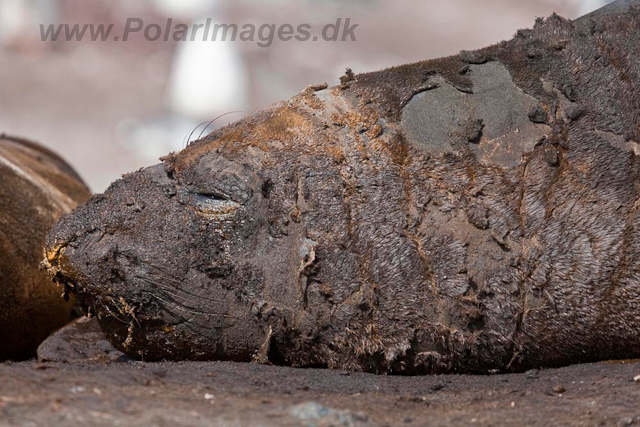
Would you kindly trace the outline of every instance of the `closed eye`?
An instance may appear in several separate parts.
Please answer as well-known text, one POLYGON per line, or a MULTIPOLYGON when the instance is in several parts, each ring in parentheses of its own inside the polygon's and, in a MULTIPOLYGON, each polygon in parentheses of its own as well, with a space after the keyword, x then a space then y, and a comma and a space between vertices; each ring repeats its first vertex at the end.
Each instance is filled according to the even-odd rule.
POLYGON ((198 193, 192 195, 195 207, 198 212, 207 216, 211 216, 217 218, 225 218, 231 216, 240 205, 236 202, 232 201, 220 194, 206 194, 198 193))
POLYGON ((198 202, 207 203, 212 201, 217 202, 229 201, 229 198, 225 196, 220 193, 197 193, 192 195, 196 202, 198 202))

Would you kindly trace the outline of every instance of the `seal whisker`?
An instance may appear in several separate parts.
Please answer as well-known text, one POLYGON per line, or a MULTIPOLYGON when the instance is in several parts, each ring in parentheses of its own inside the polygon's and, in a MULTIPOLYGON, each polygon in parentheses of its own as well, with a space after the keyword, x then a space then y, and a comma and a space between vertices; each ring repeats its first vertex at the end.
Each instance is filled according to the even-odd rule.
POLYGON ((183 137, 183 142, 182 147, 183 149, 187 147, 192 135, 199 127, 207 123, 208 122, 202 122, 194 127, 191 132, 187 137, 186 133, 184 139, 183 137))
MULTIPOLYGON (((161 285, 161 284, 154 281, 140 276, 135 276, 138 278, 146 282, 155 286, 158 290, 163 292, 166 294, 170 295, 187 303, 192 303, 195 301, 188 298, 179 295, 173 292, 169 291, 166 287, 161 285)), ((197 297, 196 295, 192 295, 192 296, 197 297)))
MULTIPOLYGON (((164 275, 158 277, 162 280, 166 280, 171 282, 181 287, 187 284, 183 281, 179 280, 176 276, 173 276, 170 272, 166 271, 159 267, 149 262, 144 260, 140 260, 140 261, 157 270, 164 275)), ((175 288, 190 296, 203 300, 215 302, 216 300, 207 297, 203 295, 199 295, 188 291, 182 288, 175 288)), ((147 279, 140 276, 134 276, 143 279, 147 279)))
MULTIPOLYGON (((233 139, 239 134, 240 134, 242 128, 239 127, 237 131, 230 135, 228 139, 223 143, 222 147, 218 149, 218 154, 215 159, 219 158, 222 153, 226 148, 229 142, 233 139)), ((249 116, 250 116, 257 110, 257 106, 251 113, 249 116)))
POLYGON ((203 134, 209 126, 215 122, 217 120, 227 115, 233 114, 236 113, 242 113, 242 111, 232 111, 220 115, 215 118, 209 122, 208 123, 206 127, 202 130, 198 137, 198 141, 199 140, 201 139, 203 134))
POLYGON ((102 305, 102 307, 110 313, 110 315, 120 322, 126 325, 130 325, 130 322, 125 321, 123 320, 119 317, 103 302, 101 298, 97 298, 99 299, 95 299, 102 305))
POLYGON ((168 301, 149 291, 145 291, 154 298, 163 303, 162 308, 164 311, 179 319, 183 322, 192 324, 200 328, 207 329, 211 327, 205 324, 193 321, 193 319, 188 319, 174 312, 168 308, 172 306, 181 311, 192 315, 213 316, 231 318, 233 318, 233 316, 227 314, 215 313, 214 312, 208 313, 184 307, 181 305, 175 302, 168 301))
MULTIPOLYGON (((195 301, 178 295, 169 291, 164 287, 157 283, 149 279, 141 277, 137 277, 142 280, 155 286, 155 289, 160 292, 167 297, 171 298, 171 297, 179 299, 186 303, 193 304, 195 301)), ((208 312, 201 311, 189 306, 179 303, 175 301, 170 301, 175 305, 185 310, 191 310, 192 313, 197 314, 208 315, 225 316, 229 315, 220 312, 216 312, 212 311, 208 312)), ((150 294, 150 295, 159 299, 163 302, 170 303, 166 301, 161 299, 150 291, 144 291, 150 294)))

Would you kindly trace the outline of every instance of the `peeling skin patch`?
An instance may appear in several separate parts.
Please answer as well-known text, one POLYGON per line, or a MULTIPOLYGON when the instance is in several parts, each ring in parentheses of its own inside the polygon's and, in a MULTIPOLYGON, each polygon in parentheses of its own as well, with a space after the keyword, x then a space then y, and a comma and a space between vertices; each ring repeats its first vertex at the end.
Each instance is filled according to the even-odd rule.
POLYGON ((402 112, 401 127, 405 133, 409 142, 418 149, 432 153, 441 153, 458 151, 467 145, 481 162, 506 167, 512 167, 518 164, 523 154, 533 149, 539 138, 551 129, 546 125, 533 123, 529 120, 527 112, 536 107, 538 101, 515 86, 509 73, 501 63, 493 61, 485 64, 469 66, 469 75, 473 85, 473 93, 469 94, 459 91, 440 77, 432 78, 433 82, 439 84, 437 88, 419 93, 408 102, 402 112), (469 141, 468 128, 470 123, 480 122, 484 125, 477 141, 469 141))
POLYGON ((314 95, 320 100, 323 105, 324 109, 324 114, 328 117, 335 115, 340 115, 350 111, 350 107, 343 97, 337 94, 331 89, 326 89, 318 91, 314 95))

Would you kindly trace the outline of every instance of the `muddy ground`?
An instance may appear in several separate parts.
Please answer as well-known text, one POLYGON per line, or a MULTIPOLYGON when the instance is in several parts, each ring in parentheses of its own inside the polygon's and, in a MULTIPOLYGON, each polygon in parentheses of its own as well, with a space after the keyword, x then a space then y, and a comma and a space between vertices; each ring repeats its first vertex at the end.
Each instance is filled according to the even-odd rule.
POLYGON ((147 363, 122 360, 108 363, 47 363, 29 362, 0 364, 0 425, 99 425, 199 426, 204 425, 239 426, 250 425, 279 426, 299 425, 318 426, 481 425, 640 425, 640 361, 588 364, 516 374, 484 376, 454 375, 413 377, 380 376, 331 370, 305 369, 223 362, 147 363))

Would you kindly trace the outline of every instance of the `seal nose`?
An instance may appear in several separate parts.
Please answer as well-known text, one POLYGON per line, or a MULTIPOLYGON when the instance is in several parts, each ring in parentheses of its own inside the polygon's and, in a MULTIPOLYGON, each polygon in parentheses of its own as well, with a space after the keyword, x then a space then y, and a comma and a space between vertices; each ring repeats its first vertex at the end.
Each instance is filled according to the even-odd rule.
MULTIPOLYGON (((157 232, 165 224, 157 218, 167 215, 170 209, 179 209, 183 206, 177 201, 175 181, 168 177, 163 164, 159 164, 128 175, 116 181, 102 194, 93 195, 87 202, 59 220, 51 229, 46 239, 45 256, 42 266, 54 281, 78 291, 80 286, 86 290, 99 292, 119 281, 122 274, 121 269, 127 269, 129 261, 127 257, 136 258, 139 251, 152 258, 158 249, 153 242, 163 242, 163 238, 153 239, 157 232)), ((230 207, 225 204, 220 209, 230 207)))
POLYGON ((41 269, 45 270, 52 281, 64 287, 64 293, 65 299, 68 298, 68 293, 73 291, 77 278, 77 274, 72 268, 72 261, 68 258, 70 245, 73 243, 79 243, 79 230, 71 226, 71 222, 68 215, 59 220, 50 231, 47 237, 44 250, 44 258, 41 264, 41 269))
POLYGON ((104 196, 93 196, 90 200, 62 218, 55 224, 49 232, 45 241, 44 258, 40 267, 45 270, 53 281, 65 287, 65 293, 73 289, 76 283, 80 281, 85 272, 80 267, 88 264, 85 262, 79 262, 82 255, 89 252, 84 249, 96 238, 99 221, 95 214, 101 211, 97 208, 104 196))

